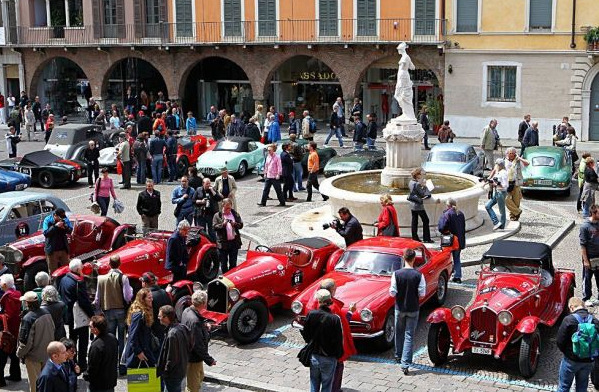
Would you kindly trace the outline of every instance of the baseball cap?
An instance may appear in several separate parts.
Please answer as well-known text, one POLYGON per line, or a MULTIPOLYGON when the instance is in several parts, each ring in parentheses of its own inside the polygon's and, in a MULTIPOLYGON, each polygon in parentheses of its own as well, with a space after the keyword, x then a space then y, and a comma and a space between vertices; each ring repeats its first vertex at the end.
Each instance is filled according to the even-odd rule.
POLYGON ((329 303, 331 300, 331 292, 325 289, 319 289, 316 293, 316 298, 320 304, 329 303))
POLYGON ((36 293, 32 291, 29 291, 24 294, 24 295, 20 297, 20 301, 32 302, 36 302, 38 301, 38 297, 36 293))
POLYGON ((143 111, 139 111, 138 113, 138 117, 139 115, 140 117, 145 115, 145 112, 143 111))
POLYGON ((157 281, 156 275, 151 272, 146 272, 145 271, 139 279, 139 280, 146 283, 153 283, 157 281))
POLYGON ((502 158, 498 158, 495 160, 495 164, 498 165, 504 165, 504 159, 502 158))
POLYGON ((294 113, 293 111, 289 113, 289 116, 295 116, 295 111, 294 113))

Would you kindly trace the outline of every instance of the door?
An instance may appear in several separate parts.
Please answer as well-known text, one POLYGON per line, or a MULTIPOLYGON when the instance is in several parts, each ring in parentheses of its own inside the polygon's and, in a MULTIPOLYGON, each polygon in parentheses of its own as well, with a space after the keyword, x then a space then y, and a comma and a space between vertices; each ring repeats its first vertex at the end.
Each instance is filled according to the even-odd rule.
POLYGON ((377 25, 376 12, 376 0, 357 0, 357 36, 376 36, 377 25))
POLYGON ((276 22, 277 24, 276 17, 277 13, 276 12, 277 2, 274 0, 258 0, 258 36, 262 37, 277 36, 276 22))
POLYGON ((334 0, 319 0, 319 36, 338 36, 338 1, 334 0))
POLYGON ((224 0, 224 37, 241 37, 241 0, 224 0))
POLYGON ((589 133, 589 140, 594 141, 599 140, 599 75, 594 78, 591 88, 590 114, 589 133))

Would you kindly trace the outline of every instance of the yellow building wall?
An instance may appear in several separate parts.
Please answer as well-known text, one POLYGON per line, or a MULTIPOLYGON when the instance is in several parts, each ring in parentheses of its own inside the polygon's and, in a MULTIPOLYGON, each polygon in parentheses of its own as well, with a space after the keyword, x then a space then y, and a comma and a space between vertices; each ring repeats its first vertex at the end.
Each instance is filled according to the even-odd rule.
POLYGON ((499 1, 495 0, 488 1, 482 0, 483 5, 481 19, 482 27, 485 32, 500 31, 523 32, 525 29, 526 2, 529 0, 503 0, 499 1))

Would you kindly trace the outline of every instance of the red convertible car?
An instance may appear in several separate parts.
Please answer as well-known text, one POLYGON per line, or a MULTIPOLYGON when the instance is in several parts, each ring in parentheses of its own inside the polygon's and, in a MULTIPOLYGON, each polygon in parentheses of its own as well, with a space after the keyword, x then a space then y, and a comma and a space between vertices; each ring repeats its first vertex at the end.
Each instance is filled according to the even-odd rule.
POLYGON ((176 160, 178 176, 186 175, 188 167, 195 166, 200 155, 201 155, 208 150, 211 144, 205 136, 199 135, 194 135, 192 136, 185 136, 178 138, 178 147, 176 160))
POLYGON ((341 250, 332 256, 328 263, 328 273, 311 285, 298 296, 292 305, 292 311, 297 315, 292 325, 301 329, 308 311, 319 308, 314 296, 322 279, 331 278, 336 282, 337 289, 334 297, 344 303, 345 312, 351 303, 355 303, 357 310, 350 321, 352 336, 356 339, 375 339, 379 347, 386 349, 394 345, 394 311, 395 299, 389 295, 391 276, 395 270, 403 266, 403 254, 406 249, 414 249, 416 253, 415 267, 426 277, 426 296, 420 300, 421 304, 429 300, 441 305, 446 300, 448 280, 453 270, 451 255, 452 246, 439 251, 427 249, 422 243, 409 239, 389 237, 377 237, 356 242, 345 250, 341 250))
MULTIPOLYGON (((248 251, 246 261, 240 265, 207 284, 208 300, 208 309, 202 313, 210 322, 222 329, 226 328, 231 336, 240 343, 245 344, 257 341, 264 332, 271 317, 268 309, 277 305, 288 309, 295 298, 299 293, 323 274, 329 257, 340 248, 324 238, 305 238, 280 244, 270 247, 259 245, 255 251, 248 251)), ((179 301, 176 309, 179 314, 184 306, 188 306, 189 301, 185 304, 179 301)))
MULTIPOLYGON (((68 236, 70 256, 72 258, 76 257, 85 261, 123 246, 127 240, 127 235, 135 233, 135 225, 126 224, 120 225, 115 219, 91 215, 84 215, 70 214, 69 219, 73 226, 73 233, 68 236)), ((41 271, 48 271, 46 258, 44 250, 45 238, 41 230, 33 234, 22 238, 16 241, 0 247, 0 251, 5 257, 5 263, 15 278, 18 285, 23 285, 25 290, 31 290, 36 287, 34 276, 41 271)))
POLYGON ((490 263, 480 271, 474 302, 466 308, 457 305, 450 309, 440 308, 431 313, 427 320, 430 324, 428 339, 428 350, 431 361, 436 365, 446 363, 450 347, 454 353, 470 352, 497 359, 518 358, 519 370, 523 377, 531 377, 536 372, 541 345, 540 326, 550 327, 556 324, 561 315, 567 312, 567 301, 574 295, 575 279, 574 271, 554 269, 552 262, 552 252, 550 247, 542 243, 503 240, 494 242, 490 249, 483 255, 483 261, 490 263))

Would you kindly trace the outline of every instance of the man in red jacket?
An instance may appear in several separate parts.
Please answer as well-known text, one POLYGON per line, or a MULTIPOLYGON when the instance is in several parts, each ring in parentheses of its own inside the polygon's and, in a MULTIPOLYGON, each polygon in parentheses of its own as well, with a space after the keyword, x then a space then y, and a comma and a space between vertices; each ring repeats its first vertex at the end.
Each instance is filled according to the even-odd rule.
MULTIPOLYGON (((20 319, 21 301, 20 302, 21 293, 15 289, 14 279, 13 275, 7 273, 0 276, 0 309, 2 309, 0 316, 5 317, 8 331, 16 338, 19 334, 20 319)), ((21 381, 21 374, 19 360, 16 354, 16 345, 9 355, 0 349, 0 387, 6 387, 6 380, 17 382, 21 381), (11 362, 9 376, 5 378, 4 373, 4 368, 9 358, 11 362)), ((2 328, 6 327, 2 324, 2 328)))

